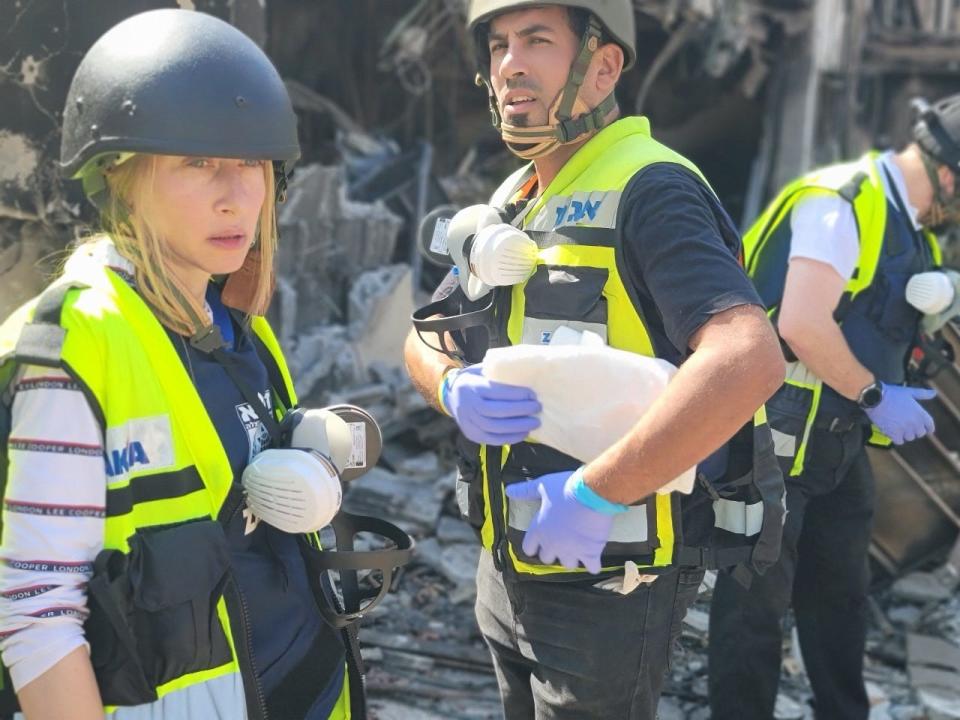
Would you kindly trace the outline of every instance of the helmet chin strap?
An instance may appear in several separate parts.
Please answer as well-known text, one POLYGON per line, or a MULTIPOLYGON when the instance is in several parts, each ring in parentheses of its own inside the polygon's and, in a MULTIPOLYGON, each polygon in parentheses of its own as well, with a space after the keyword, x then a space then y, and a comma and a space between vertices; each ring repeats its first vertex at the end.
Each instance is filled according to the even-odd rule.
POLYGON ((512 125, 503 120, 492 85, 488 79, 478 74, 477 85, 486 84, 493 123, 500 133, 511 152, 526 160, 541 158, 555 151, 559 146, 573 143, 605 127, 605 118, 616 106, 615 94, 611 93, 592 111, 578 95, 591 60, 599 45, 602 29, 595 18, 591 17, 588 27, 581 41, 578 54, 568 76, 567 82, 550 107, 547 125, 527 127, 512 125))
POLYGON ((549 113, 549 118, 556 118, 555 122, 547 125, 530 127, 515 126, 505 122, 501 123, 501 135, 511 151, 522 159, 530 160, 546 156, 561 146, 575 142, 604 127, 604 120, 617 103, 612 93, 592 111, 578 95, 575 99, 573 110, 574 116, 565 120, 561 119, 558 110, 562 100, 561 96, 552 104, 549 113))

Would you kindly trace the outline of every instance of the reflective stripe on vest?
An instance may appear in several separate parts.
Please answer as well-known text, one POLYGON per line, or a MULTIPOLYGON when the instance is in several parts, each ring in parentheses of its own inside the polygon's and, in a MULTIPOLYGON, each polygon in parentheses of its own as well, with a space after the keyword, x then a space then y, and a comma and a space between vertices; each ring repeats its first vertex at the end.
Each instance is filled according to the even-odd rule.
POLYGON ((714 502, 715 523, 717 527, 732 533, 743 535, 749 537, 758 534, 763 526, 763 505, 761 501, 749 504, 739 501, 721 499, 714 502))
MULTIPOLYGON (((608 542, 628 544, 629 543, 646 543, 648 536, 647 507, 644 505, 630 507, 626 512, 616 515, 614 519, 608 542)), ((508 507, 508 522, 510 527, 516 530, 527 531, 541 504, 537 501, 515 500, 510 499, 508 507)))
POLYGON ((201 683, 194 683, 182 688, 170 689, 155 702, 147 705, 108 708, 107 713, 108 720, 151 720, 155 718, 189 718, 246 717, 247 712, 242 683, 239 674, 215 676, 201 683))
MULTIPOLYGON (((822 381, 815 375, 799 360, 786 364, 785 383, 797 389, 805 395, 809 393, 809 406, 806 412, 802 435, 798 438, 794 438, 793 446, 795 454, 782 456, 793 459, 789 474, 793 478, 802 472, 804 466, 806 449, 808 445, 810 433, 819 407, 822 388, 822 381)), ((783 440, 781 445, 787 445, 783 440)))

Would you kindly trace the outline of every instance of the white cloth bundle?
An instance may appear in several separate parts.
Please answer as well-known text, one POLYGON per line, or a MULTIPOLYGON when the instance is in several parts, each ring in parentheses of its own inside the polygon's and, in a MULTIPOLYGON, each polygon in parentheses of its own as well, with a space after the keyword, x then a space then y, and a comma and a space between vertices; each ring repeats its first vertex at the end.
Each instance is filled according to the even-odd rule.
MULTIPOLYGON (((592 461, 627 433, 660 395, 678 369, 669 362, 611 348, 603 344, 600 338, 586 332, 578 345, 563 344, 567 328, 561 328, 554 335, 561 342, 548 345, 522 344, 488 351, 483 361, 484 375, 497 382, 527 387, 534 391, 542 406, 541 425, 530 436, 531 440, 550 446, 585 463, 592 461)), ((690 494, 695 478, 695 466, 656 491, 663 494, 675 491, 690 494)))

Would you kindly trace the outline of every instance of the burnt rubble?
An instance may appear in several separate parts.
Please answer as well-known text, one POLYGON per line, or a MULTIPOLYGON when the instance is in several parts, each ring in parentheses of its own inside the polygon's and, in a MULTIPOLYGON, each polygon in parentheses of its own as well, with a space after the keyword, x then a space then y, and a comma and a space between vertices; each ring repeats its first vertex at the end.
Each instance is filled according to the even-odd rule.
MULTIPOLYGON (((264 46, 286 80, 299 119, 303 154, 278 217, 282 237, 275 299, 269 315, 288 357, 302 404, 314 407, 346 401, 370 409, 383 429, 385 444, 380 466, 348 487, 347 508, 393 520, 418 539, 415 560, 396 578, 395 591, 364 620, 362 632, 373 715, 379 719, 500 718, 496 680, 473 616, 478 539, 458 515, 454 499, 454 425, 425 404, 403 371, 401 354, 412 310, 425 302, 445 270, 422 262, 415 241, 420 219, 438 204, 464 206, 482 201, 516 163, 491 127, 485 95, 472 86, 474 54, 462 25, 466 0, 360 0, 349 4, 331 0, 146 0, 130 6, 102 0, 81 4, 15 0, 0 9, 0 319, 43 287, 63 250, 94 217, 75 186, 57 177, 60 112, 72 72, 86 48, 107 28, 138 9, 180 5, 228 18, 264 46), (338 28, 317 43, 317 28, 338 28)), ((640 70, 625 77, 618 94, 624 110, 650 116, 657 138, 698 162, 735 219, 748 224, 777 187, 810 166, 901 143, 910 136, 909 98, 955 92, 960 60, 960 6, 956 0, 636 0, 640 70)), ((931 404, 938 435, 895 452, 872 452, 880 501, 872 554, 875 580, 866 664, 874 719, 960 718, 960 594, 919 582, 891 584, 914 568, 935 569, 960 529, 960 368, 951 364, 933 382, 941 397, 931 404)), ((707 621, 712 578, 709 574, 689 615, 665 688, 659 717, 706 719, 707 621)), ((777 719, 812 718, 811 695, 793 633, 787 627, 777 719)), ((946 260, 956 265, 960 244, 944 237, 946 260)), ((960 353, 960 332, 949 326, 945 339, 960 353)))
MULTIPOLYGON (((395 583, 395 591, 363 621, 361 637, 369 673, 368 686, 376 718, 500 718, 497 690, 490 661, 473 617, 476 561, 480 551, 476 534, 458 515, 454 500, 453 427, 450 420, 433 413, 445 431, 431 433, 429 442, 421 442, 414 427, 396 435, 386 446, 381 466, 349 486, 345 507, 350 511, 388 516, 417 538, 415 558, 395 583)), ((877 590, 870 598, 871 617, 865 672, 872 706, 871 720, 908 720, 960 718, 960 593, 945 599, 905 599, 889 588, 877 590)), ((666 683, 659 713, 660 720, 708 720, 707 673, 708 613, 715 573, 707 573, 696 602, 684 620, 683 632, 666 683)), ((782 677, 775 718, 779 720, 812 720, 812 696, 789 618, 782 652, 782 677)), ((434 422, 426 413, 423 421, 434 422)))

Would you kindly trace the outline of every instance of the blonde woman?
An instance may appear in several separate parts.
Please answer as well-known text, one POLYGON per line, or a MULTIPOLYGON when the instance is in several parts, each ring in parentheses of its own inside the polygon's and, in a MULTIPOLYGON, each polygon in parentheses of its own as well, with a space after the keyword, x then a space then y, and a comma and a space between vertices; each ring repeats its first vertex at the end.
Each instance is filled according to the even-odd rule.
POLYGON ((29 720, 72 718, 344 718, 361 714, 357 671, 345 651, 345 636, 322 621, 323 593, 308 579, 299 539, 251 517, 237 479, 252 457, 273 442, 274 423, 296 400, 283 357, 265 319, 276 247, 275 200, 285 187, 286 170, 299 155, 295 117, 282 82, 266 56, 238 30, 210 16, 182 10, 158 10, 135 16, 110 29, 85 56, 73 81, 64 114, 62 165, 100 209, 105 231, 73 252, 59 281, 7 320, 0 331, 0 404, 7 423, 0 476, 5 478, 0 576, 0 649, 22 712, 29 720))

